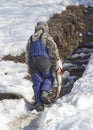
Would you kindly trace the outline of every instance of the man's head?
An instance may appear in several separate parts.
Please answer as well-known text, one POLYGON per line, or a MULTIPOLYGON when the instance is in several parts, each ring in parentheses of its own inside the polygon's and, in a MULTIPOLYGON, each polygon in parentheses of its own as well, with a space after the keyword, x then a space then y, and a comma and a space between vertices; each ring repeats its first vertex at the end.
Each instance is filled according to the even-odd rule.
POLYGON ((40 21, 36 24, 35 29, 35 31, 42 29, 44 32, 48 33, 49 32, 49 28, 47 23, 42 21, 40 21))

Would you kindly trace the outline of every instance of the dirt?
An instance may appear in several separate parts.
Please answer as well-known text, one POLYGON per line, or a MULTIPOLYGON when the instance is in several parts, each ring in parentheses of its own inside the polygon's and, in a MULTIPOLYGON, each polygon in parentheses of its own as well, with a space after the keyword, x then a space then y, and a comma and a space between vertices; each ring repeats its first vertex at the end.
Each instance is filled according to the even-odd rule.
POLYGON ((21 63, 25 63, 25 52, 23 52, 23 53, 17 56, 13 56, 9 54, 9 55, 4 56, 2 59, 3 60, 8 61, 6 60, 13 61, 16 63, 20 62, 21 63))
POLYGON ((78 6, 68 6, 65 11, 64 11, 60 14, 56 14, 52 17, 50 19, 48 23, 49 24, 50 32, 50 33, 53 37, 57 44, 59 48, 60 56, 61 56, 63 60, 65 60, 70 57, 73 52, 79 45, 83 43, 83 41, 88 40, 90 40, 87 37, 88 32, 93 32, 93 8, 90 7, 86 8, 82 5, 78 6))

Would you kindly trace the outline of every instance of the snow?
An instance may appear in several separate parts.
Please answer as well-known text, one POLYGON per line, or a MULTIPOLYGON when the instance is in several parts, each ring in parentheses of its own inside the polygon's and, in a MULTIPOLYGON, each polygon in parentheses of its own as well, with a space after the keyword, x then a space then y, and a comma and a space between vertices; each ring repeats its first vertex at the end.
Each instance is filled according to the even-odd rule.
POLYGON ((31 102, 31 99, 33 95, 32 84, 29 80, 28 82, 26 79, 23 78, 27 75, 27 68, 26 64, 17 63, 17 64, 13 62, 9 61, 1 61, 0 64, 0 70, 1 68, 0 73, 0 92, 3 93, 15 93, 22 96, 29 102, 31 102))
MULTIPOLYGON (((0 130, 11 130, 10 126, 9 128, 9 123, 22 116, 30 113, 31 115, 32 116, 38 112, 34 111, 30 112, 30 105, 25 101, 31 102, 33 96, 32 83, 24 78, 27 74, 27 68, 26 64, 16 63, 15 63, 11 61, 2 61, 1 58, 7 54, 18 55, 24 51, 25 50, 26 42, 29 37, 34 31, 34 27, 37 22, 37 21, 42 20, 46 21, 55 13, 59 13, 63 10, 65 10, 66 6, 72 4, 76 5, 83 4, 86 6, 89 5, 93 6, 93 0, 86 0, 88 1, 82 0, 46 0, 48 1, 42 0, 8 0, 10 1, 5 0, 1 0, 0 3, 0 58, 0 93, 14 93, 19 94, 25 98, 20 99, 16 99, 8 100, 10 99, 1 100, 0 103, 0 130)), ((33 121, 36 125, 34 127, 32 122, 28 126, 24 126, 21 130, 47 130, 45 129, 50 130, 50 129, 55 130, 93 130, 93 75, 93 55, 92 53, 89 63, 86 68, 86 70, 81 78, 75 82, 74 86, 71 93, 64 97, 57 100, 57 102, 49 108, 46 108, 44 112, 41 113, 38 117, 38 122, 35 118, 33 121)), ((69 76, 69 72, 65 72, 64 77, 69 76)), ((73 55, 74 58, 78 56, 79 55, 73 55)), ((83 57, 83 53, 80 55, 83 57)), ((67 66, 66 64, 63 66, 67 66)), ((67 65, 70 66, 72 65, 67 65)))
POLYGON ((87 54, 83 53, 79 53, 81 54, 74 54, 70 57, 75 58, 77 58, 79 56, 83 57, 87 54))

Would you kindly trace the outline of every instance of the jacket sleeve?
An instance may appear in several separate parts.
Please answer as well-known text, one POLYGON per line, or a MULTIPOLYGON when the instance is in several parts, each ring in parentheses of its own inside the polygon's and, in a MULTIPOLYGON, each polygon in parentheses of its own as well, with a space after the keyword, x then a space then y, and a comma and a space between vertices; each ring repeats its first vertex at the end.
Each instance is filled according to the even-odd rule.
POLYGON ((51 34, 47 34, 46 39, 47 45, 49 50, 49 54, 51 58, 55 60, 57 63, 58 59, 59 61, 60 59, 59 53, 57 45, 53 39, 50 35, 51 34))
POLYGON ((25 61, 28 66, 29 64, 29 53, 30 41, 30 37, 27 42, 25 54, 25 61))

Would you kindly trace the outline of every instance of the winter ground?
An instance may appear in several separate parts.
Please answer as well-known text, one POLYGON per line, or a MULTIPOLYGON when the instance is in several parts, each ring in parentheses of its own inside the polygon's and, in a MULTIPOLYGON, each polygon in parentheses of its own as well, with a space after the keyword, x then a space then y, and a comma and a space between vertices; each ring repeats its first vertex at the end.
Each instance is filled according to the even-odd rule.
MULTIPOLYGON (((72 4, 78 5, 80 3, 85 5, 85 6, 89 5, 93 6, 93 0, 64 0, 66 1, 60 0, 46 0, 48 1, 40 0, 17 0, 19 1, 13 0, 8 1, 6 0, 1 0, 0 3, 0 55, 0 59, 7 54, 18 55, 24 51, 25 49, 26 42, 28 37, 33 33, 35 24, 38 22, 36 21, 42 20, 47 21, 55 12, 59 13, 66 8, 67 5, 72 4)), ((51 130, 49 129, 56 130, 93 130, 93 86, 92 88, 93 80, 93 54, 90 59, 90 61, 82 77, 78 80, 75 83, 71 93, 63 98, 60 99, 53 105, 48 109, 48 108, 43 112, 35 119, 32 121, 28 123, 28 126, 23 125, 23 127, 19 129, 24 130, 51 130)), ((31 82, 24 79, 24 78, 27 74, 27 69, 26 64, 16 63, 9 61, 4 61, 0 60, 0 93, 14 93, 21 94, 26 100, 30 102, 33 95, 33 92, 31 87, 33 83, 29 83, 31 82)), ((30 113, 30 108, 29 104, 26 103, 24 99, 9 100, 7 99, 5 100, 0 101, 0 130, 10 130, 9 124, 13 121, 23 117, 25 115, 30 115, 31 118, 35 118, 33 116, 37 114, 35 110, 31 112, 30 113)))

